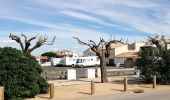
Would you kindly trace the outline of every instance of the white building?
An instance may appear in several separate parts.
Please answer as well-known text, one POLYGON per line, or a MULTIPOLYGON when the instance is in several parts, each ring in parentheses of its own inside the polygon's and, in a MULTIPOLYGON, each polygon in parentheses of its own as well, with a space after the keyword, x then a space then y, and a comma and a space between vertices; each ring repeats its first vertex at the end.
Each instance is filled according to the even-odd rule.
MULTIPOLYGON (((128 50, 128 45, 126 44, 111 44, 110 47, 111 45, 110 49, 111 47, 110 53, 109 60, 108 58, 107 64, 112 65, 114 65, 114 60, 115 56, 121 53, 129 51, 128 50)), ((92 52, 90 48, 89 48, 83 52, 84 56, 96 56, 96 55, 93 51, 92 52)), ((102 53, 102 49, 100 49, 99 48, 99 52, 102 53)), ((103 48, 104 52, 105 50, 105 48, 103 48)))
POLYGON ((116 56, 114 62, 115 60, 116 67, 122 67, 120 66, 127 68, 134 67, 134 62, 136 58, 137 58, 139 54, 138 53, 140 52, 126 52, 122 53, 116 56))
POLYGON ((132 50, 138 52, 139 52, 141 46, 143 46, 147 44, 144 42, 135 42, 133 43, 128 45, 128 50, 132 50))
MULTIPOLYGON (((111 47, 109 59, 107 60, 107 64, 112 65, 118 66, 120 64, 125 65, 125 63, 129 63, 131 61, 127 62, 125 61, 130 59, 133 60, 137 57, 137 56, 141 46, 143 46, 147 44, 143 42, 144 43, 140 42, 134 42, 136 43, 128 44, 111 44, 110 47, 111 45, 110 49, 111 47)), ((84 56, 93 56, 96 54, 93 52, 89 49, 88 49, 84 51, 84 56)), ((102 49, 98 50, 102 53, 102 49)))
POLYGON ((128 45, 128 50, 119 54, 115 56, 114 65, 115 63, 116 67, 122 66, 123 67, 127 67, 125 68, 129 67, 127 68, 131 67, 134 67, 134 63, 136 58, 137 58, 139 54, 140 48, 141 47, 146 45, 146 43, 142 42, 135 42, 133 43, 128 45))

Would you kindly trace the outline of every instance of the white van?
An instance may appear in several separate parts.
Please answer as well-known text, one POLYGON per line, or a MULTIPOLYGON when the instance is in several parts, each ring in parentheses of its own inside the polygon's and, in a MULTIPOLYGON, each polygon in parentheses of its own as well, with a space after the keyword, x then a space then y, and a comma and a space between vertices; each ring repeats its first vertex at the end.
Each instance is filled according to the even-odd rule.
POLYGON ((74 67, 76 64, 78 57, 65 57, 60 61, 63 67, 64 66, 69 66, 74 67))
POLYGON ((62 63, 63 58, 51 58, 51 66, 54 66, 52 67, 57 66, 61 66, 61 61, 62 63))
POLYGON ((87 56, 89 57, 84 57, 78 58, 76 63, 76 67, 81 67, 82 68, 84 66, 96 66, 100 65, 100 59, 96 56, 87 56))

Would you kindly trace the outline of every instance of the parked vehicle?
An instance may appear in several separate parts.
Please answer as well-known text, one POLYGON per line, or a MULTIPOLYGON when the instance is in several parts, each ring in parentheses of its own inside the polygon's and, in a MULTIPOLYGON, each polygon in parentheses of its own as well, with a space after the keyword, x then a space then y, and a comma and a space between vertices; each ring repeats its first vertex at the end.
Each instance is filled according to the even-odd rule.
POLYGON ((84 66, 96 66, 100 65, 100 59, 96 56, 87 56, 89 57, 84 57, 78 58, 76 63, 76 67, 81 67, 82 68, 84 66))
POLYGON ((62 62, 63 58, 51 58, 51 66, 61 66, 62 64, 62 62))
POLYGON ((69 66, 74 67, 76 64, 78 57, 65 57, 60 61, 62 66, 69 66))
POLYGON ((42 62, 41 65, 42 67, 47 66, 51 66, 51 62, 42 62))

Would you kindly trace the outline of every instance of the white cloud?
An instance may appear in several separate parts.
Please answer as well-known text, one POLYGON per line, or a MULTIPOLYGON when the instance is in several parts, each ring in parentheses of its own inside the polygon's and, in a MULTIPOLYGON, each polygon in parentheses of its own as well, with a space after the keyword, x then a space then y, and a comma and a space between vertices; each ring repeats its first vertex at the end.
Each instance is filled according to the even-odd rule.
POLYGON ((140 2, 137 0, 127 0, 129 1, 125 0, 100 0, 108 4, 111 4, 109 3, 113 4, 117 4, 124 5, 129 7, 140 8, 148 8, 159 7, 159 4, 154 3, 147 0, 148 1, 144 0, 140 1, 140 2))
MULTIPOLYGON (((142 32, 153 33, 170 33, 169 26, 170 28, 170 24, 168 23, 170 19, 166 18, 163 17, 162 21, 167 23, 161 23, 160 25, 160 21, 155 21, 152 17, 147 17, 150 16, 154 16, 160 13, 160 12, 157 11, 157 9, 161 9, 161 13, 165 11, 164 7, 164 5, 162 5, 157 2, 148 1, 144 0, 145 1, 129 0, 118 0, 120 1, 115 0, 111 1, 112 0, 102 0, 96 1, 98 0, 89 1, 83 0, 70 2, 60 1, 60 2, 52 0, 53 1, 46 1, 40 2, 42 3, 44 2, 44 4, 49 4, 49 7, 53 7, 57 9, 64 10, 68 10, 72 9, 80 11, 87 12, 92 14, 96 14, 101 17, 105 17, 107 19, 111 20, 111 24, 110 25, 116 26, 115 23, 120 27, 118 28, 127 29, 125 28, 132 30, 132 29, 137 30, 142 32), (148 10, 150 12, 145 12, 148 10), (124 24, 123 25, 123 26, 120 25, 124 24), (151 13, 154 12, 153 14, 151 13)), ((88 17, 91 15, 82 16, 81 12, 80 14, 76 13, 68 12, 66 13, 75 17, 79 17, 88 19, 92 20, 92 19, 96 20, 96 18, 88 17)), ((98 17, 97 21, 99 19, 98 17)))
POLYGON ((4 47, 13 45, 15 42, 16 41, 10 40, 0 40, 0 47, 4 47))
MULTIPOLYGON (((103 37, 107 40, 109 37, 109 33, 110 33, 117 38, 123 37, 127 38, 131 42, 136 41, 143 40, 144 36, 141 34, 133 33, 139 31, 138 33, 163 33, 170 34, 170 15, 168 6, 165 7, 157 2, 145 0, 140 1, 134 0, 93 0, 88 1, 86 0, 69 1, 63 0, 35 0, 34 5, 31 1, 29 5, 24 5, 22 6, 14 4, 5 5, 0 4, 0 19, 4 19, 33 25, 34 26, 39 26, 44 27, 43 31, 38 29, 26 30, 24 31, 32 35, 39 33, 44 33, 52 36, 56 35, 57 39, 54 48, 81 48, 82 46, 78 47, 76 41, 72 39, 73 36, 77 36, 84 41, 88 41, 90 39, 97 41, 99 40, 99 37, 103 37), (76 19, 81 19, 84 23, 87 21, 93 22, 95 24, 89 24, 89 26, 82 26, 75 21, 71 23, 73 17, 76 19), (120 33, 122 32, 131 31, 134 35, 133 36, 129 34, 125 35, 119 34, 113 34, 114 31, 120 33), (23 8, 25 10, 19 10, 23 8), (59 19, 60 21, 55 21, 59 19), (65 20, 63 22, 60 20, 65 20), (113 30, 116 29, 116 31, 113 30)), ((20 32, 13 32, 20 35, 20 32)), ((12 32, 8 32, 7 36, 12 32)), ((44 45, 43 49, 47 48, 44 45)), ((0 42, 4 44, 4 42, 0 42)))

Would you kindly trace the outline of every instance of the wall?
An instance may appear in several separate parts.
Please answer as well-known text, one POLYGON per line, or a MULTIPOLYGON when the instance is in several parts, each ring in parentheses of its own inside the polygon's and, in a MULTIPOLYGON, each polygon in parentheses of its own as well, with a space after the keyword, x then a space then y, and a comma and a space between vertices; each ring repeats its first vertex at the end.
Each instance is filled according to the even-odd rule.
POLYGON ((83 56, 96 56, 96 55, 93 51, 92 52, 90 48, 86 49, 83 53, 83 56))
POLYGON ((143 46, 147 44, 145 43, 135 43, 135 51, 139 52, 141 46, 143 46))
POLYGON ((115 49, 115 56, 125 52, 128 52, 128 45, 123 45, 123 46, 116 48, 115 49))

